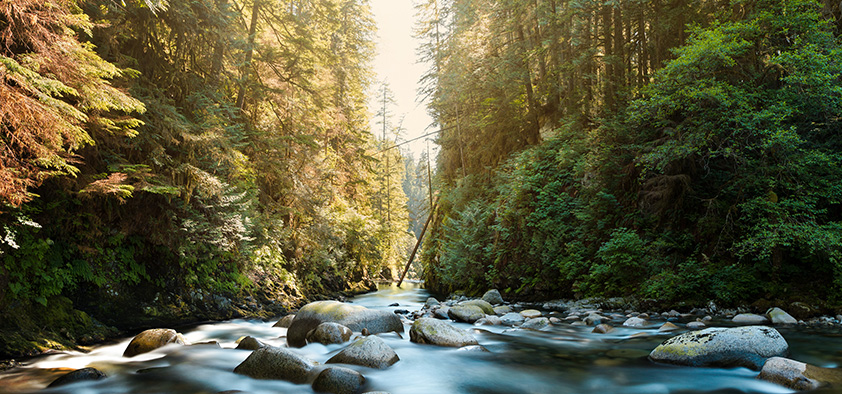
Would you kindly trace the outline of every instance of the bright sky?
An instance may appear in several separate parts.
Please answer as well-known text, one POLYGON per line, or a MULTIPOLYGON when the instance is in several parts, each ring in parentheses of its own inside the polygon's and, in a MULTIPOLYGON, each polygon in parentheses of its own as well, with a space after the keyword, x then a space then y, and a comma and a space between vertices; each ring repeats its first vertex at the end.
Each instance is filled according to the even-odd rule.
MULTIPOLYGON (((418 81, 429 66, 422 64, 416 64, 416 50, 420 43, 412 37, 415 18, 414 0, 371 0, 370 4, 378 27, 377 52, 373 65, 378 83, 372 87, 369 107, 372 114, 376 113, 382 104, 382 94, 378 95, 375 90, 381 81, 388 82, 398 105, 392 109, 393 115, 392 122, 396 127, 404 115, 403 127, 406 132, 398 142, 410 140, 435 130, 427 129, 433 121, 427 114, 425 104, 416 102, 418 81)), ((417 160, 426 146, 424 138, 406 145, 417 160)), ((377 137, 382 135, 381 126, 376 126, 373 119, 371 127, 377 137)), ((430 140, 429 145, 434 158, 436 145, 430 140)))

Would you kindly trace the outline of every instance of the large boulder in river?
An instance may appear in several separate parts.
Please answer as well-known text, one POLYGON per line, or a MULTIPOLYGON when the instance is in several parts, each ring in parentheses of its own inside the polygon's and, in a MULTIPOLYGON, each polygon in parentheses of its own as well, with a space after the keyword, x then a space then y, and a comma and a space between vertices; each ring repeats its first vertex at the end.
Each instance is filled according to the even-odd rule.
POLYGON ((783 310, 777 307, 775 307, 770 309, 766 312, 766 316, 770 319, 773 324, 797 324, 798 322, 795 318, 783 310))
POLYGON ((172 329, 149 329, 135 336, 129 344, 123 354, 124 357, 132 357, 136 355, 146 353, 169 344, 175 344, 184 345, 188 343, 181 334, 172 329))
POLYGON ((312 343, 318 342, 326 345, 333 344, 343 343, 351 339, 352 331, 347 327, 338 323, 328 322, 320 324, 306 335, 307 342, 312 343))
POLYGON ((392 348, 386 344, 384 340, 376 336, 369 336, 358 340, 329 359, 326 363, 340 363, 357 365, 380 369, 385 369, 394 364, 400 360, 398 356, 392 348))
POLYGON ((290 314, 283 317, 277 322, 272 327, 289 328, 291 324, 295 317, 295 315, 294 314, 290 314))
POLYGON ((495 314, 493 307, 489 302, 482 300, 471 300, 460 303, 460 305, 469 305, 476 306, 480 308, 484 314, 488 314, 491 315, 495 314))
POLYGON ((493 289, 488 291, 483 295, 482 300, 488 302, 489 304, 496 305, 503 304, 504 301, 500 293, 497 289, 493 289))
POLYGON ((97 370, 96 368, 88 367, 89 368, 78 369, 61 376, 47 386, 51 388, 82 381, 88 381, 104 379, 108 376, 101 371, 97 370))
POLYGON ((780 357, 774 357, 768 359, 762 368, 758 378, 759 379, 781 385, 791 389, 800 391, 813 390, 829 384, 837 385, 842 383, 842 370, 838 369, 816 367, 805 363, 780 357))
POLYGON ((448 310, 448 314, 452 319, 463 322, 471 323, 471 324, 484 317, 485 317, 485 313, 483 311, 479 306, 473 305, 463 305, 465 304, 452 307, 448 310))
POLYGON ((234 373, 248 376, 257 379, 269 379, 284 380, 299 384, 307 382, 309 373, 313 370, 314 364, 303 357, 285 348, 273 347, 261 347, 254 351, 240 364, 234 369, 234 373))
POLYGON ((710 328, 699 331, 688 332, 668 339, 651 352, 649 357, 654 361, 675 364, 693 366, 737 367, 747 367, 758 371, 769 357, 784 356, 788 350, 788 344, 778 331, 772 328, 763 326, 747 326, 732 328, 710 328))
POLYGON ((428 318, 422 318, 415 321, 410 329, 410 340, 415 343, 426 344, 449 347, 460 347, 479 344, 471 334, 464 330, 454 327, 446 322, 439 320, 428 318))
POLYGON ((246 336, 238 339, 236 349, 245 350, 255 350, 261 347, 271 346, 266 344, 259 340, 251 336, 246 336))
POLYGON ((306 336, 309 331, 314 329, 320 324, 326 322, 334 322, 345 326, 355 332, 360 332, 365 328, 372 334, 395 331, 403 334, 403 325, 399 317, 395 314, 385 310, 373 310, 361 306, 334 301, 318 301, 306 305, 299 310, 287 331, 287 343, 293 347, 301 347, 306 345, 306 336))
POLYGON ((365 383, 365 379, 363 375, 358 372, 348 368, 340 367, 330 367, 321 371, 313 383, 312 387, 315 392, 338 394, 357 394, 362 392, 362 388, 365 383))

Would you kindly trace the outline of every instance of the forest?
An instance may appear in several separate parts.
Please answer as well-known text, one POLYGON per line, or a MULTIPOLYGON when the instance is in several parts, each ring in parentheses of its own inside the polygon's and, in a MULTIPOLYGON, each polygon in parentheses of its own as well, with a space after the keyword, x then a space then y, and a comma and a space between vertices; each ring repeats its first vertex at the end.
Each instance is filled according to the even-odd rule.
POLYGON ((388 85, 377 86, 370 68, 376 30, 367 0, 54 0, 3 0, 0 4, 0 310, 3 352, 101 339, 116 329, 237 316, 272 317, 303 302, 373 289, 376 281, 396 280, 426 220, 433 215, 416 267, 431 292, 478 294, 497 287, 508 300, 632 296, 672 303, 733 305, 776 300, 842 301, 842 136, 839 132, 842 86, 839 3, 804 0, 416 0, 420 59, 430 65, 419 92, 439 128, 437 157, 411 158, 396 145, 401 129, 391 117, 388 85), (381 108, 372 115, 367 104, 369 96, 383 97, 381 108))

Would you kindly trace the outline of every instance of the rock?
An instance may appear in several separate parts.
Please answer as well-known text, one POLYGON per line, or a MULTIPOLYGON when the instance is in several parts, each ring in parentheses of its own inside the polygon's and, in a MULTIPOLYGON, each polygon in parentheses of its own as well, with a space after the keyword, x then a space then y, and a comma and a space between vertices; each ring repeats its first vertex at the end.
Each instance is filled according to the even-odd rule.
POLYGON ((761 369, 758 379, 781 385, 794 390, 804 391, 817 389, 828 384, 832 384, 836 385, 842 383, 842 370, 838 369, 824 368, 818 367, 793 360, 780 357, 773 357, 768 359, 761 369))
POLYGON ((479 306, 473 305, 464 305, 459 305, 449 308, 448 314, 451 318, 455 320, 469 323, 473 323, 485 316, 484 312, 479 306))
POLYGON ((434 313, 434 317, 438 319, 445 320, 446 320, 450 319, 449 315, 449 311, 450 307, 444 306, 437 309, 434 313))
POLYGON ((502 306, 497 306, 493 308, 494 314, 501 316, 506 314, 512 312, 512 311, 511 307, 504 305, 502 306))
POLYGON ((100 371, 95 368, 90 367, 76 370, 61 376, 48 385, 47 387, 56 387, 82 381, 90 381, 103 379, 107 377, 107 375, 101 371, 100 371))
POLYGON ((483 295, 482 300, 487 302, 492 305, 499 304, 503 304, 504 301, 500 293, 497 289, 493 289, 488 291, 483 295))
POLYGON ((658 332, 669 332, 679 330, 678 326, 670 322, 665 322, 658 330, 658 332))
POLYGON ((484 314, 494 315, 495 313, 492 305, 484 300, 472 300, 461 303, 461 305, 469 305, 476 306, 480 308, 484 314))
POLYGON ((254 351, 240 364, 234 369, 234 373, 248 376, 257 379, 273 379, 284 380, 299 384, 306 383, 308 379, 308 374, 313 370, 314 366, 310 361, 295 353, 285 348, 273 347, 263 347, 254 351))
POLYGON ((788 309, 790 314, 797 319, 801 320, 805 320, 810 318, 818 313, 816 309, 809 305, 805 303, 801 302, 793 302, 788 309))
POLYGON ((236 349, 247 350, 257 350, 258 348, 270 346, 255 338, 250 336, 246 336, 238 340, 236 349))
POLYGON ((706 324, 700 321, 693 321, 695 322, 690 322, 686 324, 686 327, 691 330, 701 330, 707 327, 706 324))
POLYGON ((583 319, 583 322, 587 325, 591 326, 595 326, 602 323, 603 321, 607 321, 608 319, 601 315, 597 313, 592 313, 583 319))
POLYGON ((125 357, 131 357, 148 352, 172 343, 182 345, 187 343, 181 334, 172 329, 149 329, 135 336, 129 344, 123 355, 125 357))
POLYGON ((562 322, 562 320, 557 317, 550 317, 549 320, 551 324, 556 325, 561 324, 562 322))
POLYGON ((626 320, 623 324, 623 326, 628 327, 637 328, 641 328, 645 327, 648 323, 647 321, 639 317, 631 317, 626 320))
POLYGON ((511 312, 502 316, 501 319, 503 325, 513 326, 522 324, 526 319, 520 314, 515 312, 511 312))
POLYGON ((390 307, 397 307, 401 305, 398 303, 393 303, 388 306, 390 307))
POLYGON ((423 318, 415 321, 410 329, 410 340, 416 343, 450 347, 460 347, 479 344, 471 334, 466 331, 456 328, 445 322, 439 320, 423 318))
POLYGON ((272 327, 289 328, 292 323, 293 319, 294 321, 295 316, 294 314, 290 314, 283 317, 277 322, 272 327))
POLYGON ((314 330, 312 330, 308 333, 306 339, 308 343, 313 343, 318 342, 325 345, 343 343, 351 339, 352 331, 347 327, 337 323, 329 322, 319 324, 314 330))
POLYGON ((773 324, 798 324, 797 320, 786 312, 779 308, 775 307, 767 311, 766 315, 773 324))
POLYGON ((520 327, 522 329, 526 329, 539 331, 548 329, 550 326, 549 319, 545 317, 539 317, 537 318, 529 319, 524 322, 520 327))
POLYGON ((688 332, 669 339, 664 342, 650 353, 650 357, 653 361, 673 364, 693 366, 744 367, 759 370, 768 358, 785 355, 788 349, 788 344, 778 331, 772 328, 763 326, 748 326, 732 328, 710 328, 699 331, 688 332))
POLYGON ((429 308, 431 307, 440 305, 440 303, 437 299, 433 297, 429 297, 426 301, 425 306, 429 308))
POLYGON ((490 353, 490 351, 482 346, 478 345, 470 345, 472 346, 467 346, 457 349, 458 352, 463 353, 490 353))
POLYGON ((328 367, 320 372, 313 383, 312 387, 315 392, 320 392, 338 394, 356 394, 360 393, 365 382, 364 376, 358 372, 348 368, 340 367, 328 367))
POLYGON ((392 348, 387 345, 384 340, 376 336, 369 336, 356 341, 329 359, 326 363, 338 363, 358 365, 378 369, 385 369, 399 361, 399 357, 392 348))
POLYGON ((349 304, 336 301, 318 301, 306 305, 299 310, 288 330, 287 337, 288 344, 293 347, 301 347, 306 345, 306 336, 309 331, 315 329, 320 323, 331 322, 341 324, 356 332, 361 332, 363 328, 367 328, 371 334, 375 334, 394 331, 400 334, 403 333, 403 325, 400 318, 395 314, 385 310, 372 310, 362 306, 349 304))
POLYGON ((489 315, 484 318, 478 320, 473 324, 478 325, 490 325, 494 326, 503 324, 501 318, 495 315, 489 315))
POLYGON ((525 319, 529 319, 541 317, 542 315, 543 314, 539 311, 534 309, 528 309, 520 312, 520 313, 525 319))
POLYGON ((733 323, 744 325, 759 325, 768 324, 769 320, 765 317, 760 315, 747 313, 742 313, 735 316, 732 320, 733 323))
POLYGON ((603 323, 596 326, 592 331, 592 333, 603 334, 607 334, 612 332, 615 331, 615 328, 609 324, 607 324, 603 323))
POLYGON ((392 312, 399 315, 409 315, 410 313, 410 311, 405 309, 396 309, 392 312))

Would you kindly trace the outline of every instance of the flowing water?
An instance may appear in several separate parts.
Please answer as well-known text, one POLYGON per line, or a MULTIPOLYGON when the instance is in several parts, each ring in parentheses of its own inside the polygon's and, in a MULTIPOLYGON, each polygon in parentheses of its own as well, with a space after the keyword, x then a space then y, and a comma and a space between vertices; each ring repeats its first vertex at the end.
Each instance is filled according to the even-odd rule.
MULTIPOLYGON (((757 373, 748 369, 695 368, 661 365, 648 361, 647 354, 662 341, 676 334, 659 334, 657 328, 664 322, 653 319, 650 326, 640 329, 619 327, 610 334, 594 334, 591 327, 560 324, 545 332, 453 323, 458 327, 469 330, 489 352, 473 352, 411 343, 408 338, 409 321, 405 322, 407 332, 401 337, 394 333, 380 335, 402 359, 389 369, 381 370, 351 366, 367 377, 366 390, 393 393, 463 393, 467 394, 530 393, 784 393, 792 391, 755 379, 757 373)), ((131 338, 98 346, 88 353, 70 352, 43 356, 27 361, 25 365, 0 374, 0 392, 105 394, 120 393, 213 393, 234 390, 250 393, 312 393, 310 386, 271 380, 258 380, 235 374, 232 370, 249 355, 250 351, 233 349, 238 338, 250 335, 272 345, 284 346, 286 329, 272 327, 274 321, 234 320, 179 329, 191 343, 216 341, 221 345, 170 346, 131 358, 123 358, 122 354, 131 338), (105 380, 78 383, 58 388, 44 389, 48 383, 67 371, 90 366, 100 369, 109 376, 105 380)), ((842 335, 838 329, 796 328, 780 330, 791 346, 791 358, 825 367, 837 367, 842 361, 842 335)), ((375 309, 420 310, 429 294, 416 285, 408 284, 404 288, 382 287, 379 291, 354 298, 353 303, 375 309), (387 306, 398 302, 398 307, 387 306)), ((295 351, 321 364, 342 349, 343 345, 310 344, 295 351)), ((620 327, 622 320, 614 320, 612 324, 620 327)))

